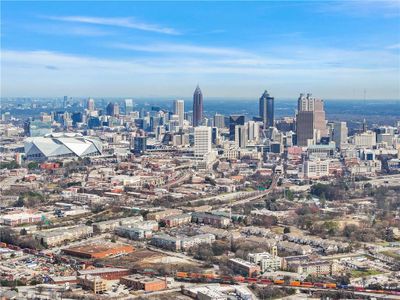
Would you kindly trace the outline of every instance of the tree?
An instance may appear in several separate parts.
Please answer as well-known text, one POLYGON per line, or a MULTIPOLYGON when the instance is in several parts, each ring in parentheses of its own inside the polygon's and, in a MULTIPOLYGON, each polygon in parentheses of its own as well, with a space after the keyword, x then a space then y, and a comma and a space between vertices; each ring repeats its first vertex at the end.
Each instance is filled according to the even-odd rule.
POLYGON ((225 241, 215 241, 212 245, 212 249, 214 256, 219 256, 223 254, 225 252, 230 250, 230 246, 229 242, 225 241))
POLYGON ((294 199, 294 193, 289 189, 287 189, 285 193, 286 193, 286 197, 289 201, 293 201, 294 199))
POLYGON ((15 207, 24 207, 24 203, 25 205, 23 197, 20 196, 17 201, 12 205, 15 207))
POLYGON ((194 258, 208 262, 211 261, 214 255, 211 245, 204 243, 202 243, 192 250, 192 251, 194 258))
POLYGON ((291 232, 291 231, 290 227, 285 227, 283 231, 284 234, 287 234, 291 232))
POLYGON ((29 170, 31 170, 38 169, 39 165, 37 162, 29 162, 27 166, 29 170))
POLYGON ((337 222, 331 221, 326 221, 325 223, 324 221, 324 226, 327 231, 328 234, 331 235, 335 235, 339 227, 337 222))

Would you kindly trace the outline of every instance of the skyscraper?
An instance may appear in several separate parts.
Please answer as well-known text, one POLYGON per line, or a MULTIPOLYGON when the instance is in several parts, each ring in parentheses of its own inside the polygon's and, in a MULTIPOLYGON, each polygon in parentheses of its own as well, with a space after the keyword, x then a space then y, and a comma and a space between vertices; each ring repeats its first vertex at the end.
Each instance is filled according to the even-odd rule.
POLYGON ((64 96, 63 99, 63 107, 61 108, 66 108, 68 105, 68 96, 64 96))
POLYGON ((251 121, 250 121, 245 124, 247 124, 248 134, 248 140, 252 142, 258 142, 259 140, 259 129, 260 127, 259 122, 251 121))
POLYGON ((245 148, 247 145, 248 139, 247 130, 247 126, 243 125, 239 125, 235 126, 235 145, 240 148, 245 148))
POLYGON ((193 99, 193 127, 197 127, 197 126, 201 125, 203 116, 203 96, 201 90, 198 85, 197 86, 194 92, 193 99))
POLYGON ((300 97, 298 99, 298 111, 296 119, 297 131, 297 144, 301 146, 307 146, 309 140, 318 141, 322 137, 327 136, 328 134, 325 117, 324 104, 324 100, 313 97, 311 93, 306 95, 300 93, 300 97))
POLYGON ((129 115, 133 110, 134 105, 133 100, 134 99, 125 99, 124 103, 125 109, 125 115, 129 115))
POLYGON ((225 116, 220 114, 215 114, 214 117, 214 126, 218 128, 225 128, 225 116))
POLYGON ((343 144, 347 144, 348 132, 348 130, 346 122, 335 122, 333 125, 333 129, 332 140, 335 142, 336 146, 336 147, 341 148, 341 147, 343 144))
POLYGON ((233 141, 234 139, 235 141, 235 126, 242 125, 244 125, 245 121, 245 117, 242 115, 231 115, 229 118, 229 139, 233 141))
POLYGON ((112 116, 118 116, 120 112, 119 109, 119 104, 117 103, 113 103, 111 102, 107 105, 106 110, 107 115, 112 116))
POLYGON ((178 116, 179 124, 180 127, 183 127, 184 119, 184 100, 174 100, 174 114, 178 116))
POLYGON ((95 103, 93 98, 89 98, 87 101, 87 110, 90 111, 94 111, 95 109, 95 103))
POLYGON ((147 137, 145 136, 135 136, 133 139, 133 152, 136 154, 142 154, 146 151, 147 145, 147 137))
POLYGON ((262 118, 263 125, 263 129, 274 126, 274 97, 271 97, 266 90, 265 90, 262 96, 260 97, 259 102, 259 113, 261 120, 262 118))
POLYGON ((195 128, 194 133, 194 153, 196 157, 201 157, 210 152, 211 152, 212 148, 212 131, 211 127, 201 126, 199 126, 195 128))

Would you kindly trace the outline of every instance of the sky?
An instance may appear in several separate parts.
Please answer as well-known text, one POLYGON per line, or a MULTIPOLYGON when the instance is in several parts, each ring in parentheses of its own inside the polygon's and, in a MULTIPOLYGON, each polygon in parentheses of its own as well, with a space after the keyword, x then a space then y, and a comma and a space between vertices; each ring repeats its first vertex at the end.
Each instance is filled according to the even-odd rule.
POLYGON ((45 2, 1 1, 1 97, 54 97, 64 95, 90 97, 182 97, 192 95, 198 83, 205 97, 258 98, 265 89, 276 98, 296 98, 300 92, 310 92, 319 97, 334 99, 363 99, 365 94, 366 99, 400 99, 400 1, 321 1, 165 2, 95 1, 45 2))

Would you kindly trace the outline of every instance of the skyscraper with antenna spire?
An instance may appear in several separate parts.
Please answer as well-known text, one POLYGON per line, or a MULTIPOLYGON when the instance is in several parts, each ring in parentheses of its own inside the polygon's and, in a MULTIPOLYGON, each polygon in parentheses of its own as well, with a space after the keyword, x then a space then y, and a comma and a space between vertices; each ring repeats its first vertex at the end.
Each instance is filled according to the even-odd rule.
POLYGON ((203 117, 203 96, 200 88, 198 84, 194 92, 193 99, 193 127, 197 127, 197 126, 201 125, 203 117))

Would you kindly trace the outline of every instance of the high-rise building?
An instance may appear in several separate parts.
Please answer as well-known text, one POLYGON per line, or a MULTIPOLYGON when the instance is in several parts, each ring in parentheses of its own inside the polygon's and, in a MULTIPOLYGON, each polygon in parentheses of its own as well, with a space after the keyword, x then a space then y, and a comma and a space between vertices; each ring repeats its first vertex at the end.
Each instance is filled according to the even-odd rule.
POLYGON ((347 144, 348 132, 348 130, 346 122, 335 122, 333 125, 332 140, 335 142, 336 146, 336 147, 341 148, 341 147, 343 144, 347 144))
POLYGON ((215 114, 214 117, 214 126, 218 128, 225 128, 225 116, 220 114, 215 114))
POLYGON ((315 142, 321 138, 328 135, 325 117, 324 104, 323 100, 313 97, 311 93, 306 95, 300 93, 300 97, 298 99, 298 111, 296 120, 297 130, 297 144, 301 146, 307 146, 309 140, 313 140, 315 142))
POLYGON ((111 102, 107 105, 106 110, 107 115, 112 116, 118 116, 120 112, 119 109, 119 104, 117 103, 113 103, 111 102))
POLYGON ((201 126, 199 126, 195 128, 194 133, 194 153, 196 157, 202 157, 206 154, 212 151, 212 131, 211 127, 201 126))
POLYGON ((353 136, 353 144, 354 144, 359 148, 373 148, 376 144, 376 133, 373 131, 371 131, 367 130, 366 132, 358 133, 353 136))
POLYGON ((201 90, 199 86, 197 86, 194 92, 193 99, 193 127, 197 127, 197 126, 201 125, 203 116, 203 96, 201 90))
POLYGON ((301 111, 297 113, 296 122, 297 144, 297 145, 302 146, 308 146, 309 142, 309 140, 313 140, 314 142, 314 112, 312 111, 301 111))
POLYGON ((68 105, 68 96, 64 96, 63 99, 63 108, 66 108, 68 105))
POLYGON ((253 121, 249 121, 248 123, 247 121, 248 136, 248 140, 254 142, 258 142, 259 140, 259 133, 260 123, 258 122, 253 121))
POLYGON ((212 144, 217 144, 219 140, 219 132, 218 127, 212 127, 212 144))
POLYGON ((231 115, 229 118, 229 137, 231 141, 235 140, 235 126, 240 125, 244 125, 245 121, 245 116, 241 115, 231 115))
POLYGON ((180 127, 183 127, 184 119, 184 100, 174 100, 174 114, 178 116, 179 124, 180 127))
POLYGON ((134 102, 133 104, 133 99, 125 99, 124 104, 125 111, 125 115, 129 115, 132 111, 133 113, 134 102))
POLYGON ((145 152, 147 147, 147 137, 145 136, 135 136, 133 140, 133 150, 135 154, 141 154, 145 152))
POLYGON ((87 110, 90 111, 94 111, 95 109, 95 103, 93 98, 89 98, 87 101, 87 110))
POLYGON ((239 125, 235 126, 235 145, 240 148, 245 148, 247 145, 248 138, 247 133, 247 126, 243 125, 239 125))
POLYGON ((260 117, 262 120, 263 124, 263 128, 266 129, 269 127, 273 127, 274 125, 274 97, 271 97, 266 90, 265 90, 262 96, 260 97, 259 102, 259 113, 260 117))

